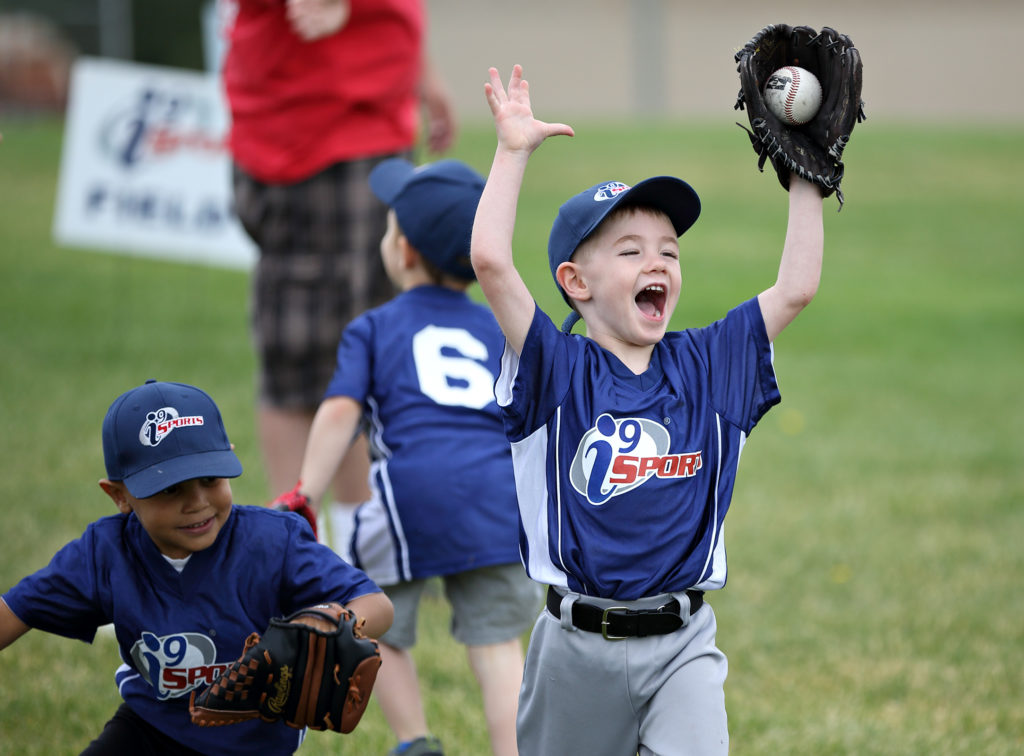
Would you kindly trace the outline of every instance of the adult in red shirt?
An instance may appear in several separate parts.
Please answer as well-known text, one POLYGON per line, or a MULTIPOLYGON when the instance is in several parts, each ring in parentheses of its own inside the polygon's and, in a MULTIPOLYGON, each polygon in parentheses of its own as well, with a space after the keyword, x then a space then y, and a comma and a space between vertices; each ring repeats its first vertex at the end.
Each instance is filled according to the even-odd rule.
MULTIPOLYGON (((233 0, 229 12, 234 12, 222 77, 233 122, 230 133, 235 210, 260 251, 252 282, 252 326, 258 362, 258 427, 270 488, 275 494, 292 486, 297 479, 312 418, 333 373, 338 342, 345 325, 356 315, 389 299, 394 293, 380 261, 379 244, 386 229, 386 206, 371 193, 366 177, 381 160, 396 156, 411 157, 417 139, 421 104, 426 117, 426 146, 433 152, 444 152, 454 139, 455 123, 448 93, 424 58, 425 12, 421 0, 233 0)), ((366 446, 356 444, 341 467, 334 489, 337 502, 354 505, 368 498, 366 446)), ((340 505, 333 510, 341 526, 351 519, 340 505)))

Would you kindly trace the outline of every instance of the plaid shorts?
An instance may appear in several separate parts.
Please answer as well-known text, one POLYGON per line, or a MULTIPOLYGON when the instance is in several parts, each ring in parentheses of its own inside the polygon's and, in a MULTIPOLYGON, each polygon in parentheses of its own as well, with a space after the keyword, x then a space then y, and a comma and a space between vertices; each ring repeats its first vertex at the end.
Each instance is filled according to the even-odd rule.
POLYGON ((368 175, 377 164, 391 155, 338 163, 302 182, 288 185, 264 184, 234 166, 233 177, 235 210, 245 230, 260 250, 252 281, 251 324, 258 365, 258 395, 261 401, 282 409, 314 410, 320 403, 336 366, 336 352, 343 329, 355 316, 390 299, 396 293, 381 263, 379 245, 386 228, 387 207, 369 190, 368 175))

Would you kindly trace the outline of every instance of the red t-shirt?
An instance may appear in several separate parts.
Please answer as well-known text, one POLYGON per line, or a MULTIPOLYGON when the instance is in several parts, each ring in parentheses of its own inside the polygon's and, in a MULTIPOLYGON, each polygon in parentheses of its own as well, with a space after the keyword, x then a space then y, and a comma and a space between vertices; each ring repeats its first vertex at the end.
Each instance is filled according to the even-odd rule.
POLYGON ((237 0, 237 15, 231 31, 223 78, 232 118, 230 144, 233 158, 246 172, 267 183, 289 183, 301 180, 336 162, 410 149, 414 145, 418 123, 418 86, 421 72, 424 17, 421 0, 350 0, 350 17, 339 33, 311 42, 303 42, 292 30, 286 18, 284 0, 237 0))

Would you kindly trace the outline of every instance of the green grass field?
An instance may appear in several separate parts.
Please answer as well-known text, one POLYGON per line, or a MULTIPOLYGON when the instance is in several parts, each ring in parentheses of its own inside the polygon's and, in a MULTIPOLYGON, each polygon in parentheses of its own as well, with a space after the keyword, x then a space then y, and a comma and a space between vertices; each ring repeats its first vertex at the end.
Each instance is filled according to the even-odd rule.
MULTIPOLYGON (((747 444, 727 529, 731 579, 727 589, 710 598, 719 619, 719 644, 731 661, 726 689, 733 754, 972 754, 1024 753, 1024 447, 1019 432, 1024 423, 1024 223, 1021 218, 1024 135, 1020 128, 915 128, 870 121, 859 127, 847 152, 846 208, 826 201, 826 267, 817 300, 776 342, 776 366, 784 402, 767 416, 747 444)), ((210 391, 220 405, 247 473, 233 485, 240 503, 263 503, 268 495, 254 441, 252 357, 247 332, 247 277, 244 273, 56 247, 50 235, 61 135, 57 122, 0 124, 0 534, 0 592, 47 562, 54 551, 113 508, 96 484, 103 472, 99 433, 102 416, 114 396, 150 377, 195 383, 210 391)), ((703 217, 682 242, 684 290, 675 326, 703 325, 773 282, 785 226, 786 196, 771 174, 758 175, 746 137, 727 116, 720 124, 575 125, 578 137, 548 142, 534 157, 520 207, 517 255, 541 305, 558 321, 566 313, 546 270, 546 236, 558 204, 585 186, 610 178, 631 182, 669 172, 690 180, 704 200, 703 217)), ((0 656, 0 754, 76 754, 99 730, 119 703, 112 676, 118 661, 114 642, 102 636, 91 646, 33 631, 0 656)), ((417 654, 433 729, 454 756, 486 754, 487 739, 477 693, 462 650, 447 636, 447 610, 436 597, 425 605, 417 654)), ((373 705, 352 736, 313 734, 301 753, 383 754, 393 744, 380 711, 373 705)), ((486 172, 494 145, 491 127, 467 128, 454 154, 486 172)))

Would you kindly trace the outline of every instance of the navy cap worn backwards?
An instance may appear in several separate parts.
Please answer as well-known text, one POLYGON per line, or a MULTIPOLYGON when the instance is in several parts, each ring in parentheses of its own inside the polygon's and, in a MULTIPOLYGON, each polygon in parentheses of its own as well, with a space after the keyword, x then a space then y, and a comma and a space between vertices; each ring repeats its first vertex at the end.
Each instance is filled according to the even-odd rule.
POLYGON ((481 175, 460 161, 446 160, 419 166, 400 158, 392 158, 379 163, 370 174, 369 183, 373 192, 395 211, 398 223, 404 235, 421 254, 442 271, 467 280, 476 279, 470 260, 470 244, 473 221, 485 181, 481 175))
POLYGON ((560 208, 551 230, 548 247, 550 269, 554 277, 559 264, 568 261, 582 242, 593 233, 609 213, 617 207, 628 205, 640 205, 657 209, 665 213, 672 223, 678 237, 690 228, 699 216, 701 207, 698 195, 687 183, 675 177, 661 176, 645 180, 631 187, 621 182, 608 181, 597 184, 567 200, 560 208))
POLYGON ((242 465, 232 450, 217 406, 205 392, 186 384, 150 380, 118 397, 109 408, 102 425, 102 439, 107 478, 114 481, 123 481, 132 496, 143 499, 186 480, 203 477, 232 478, 242 474, 242 465))

